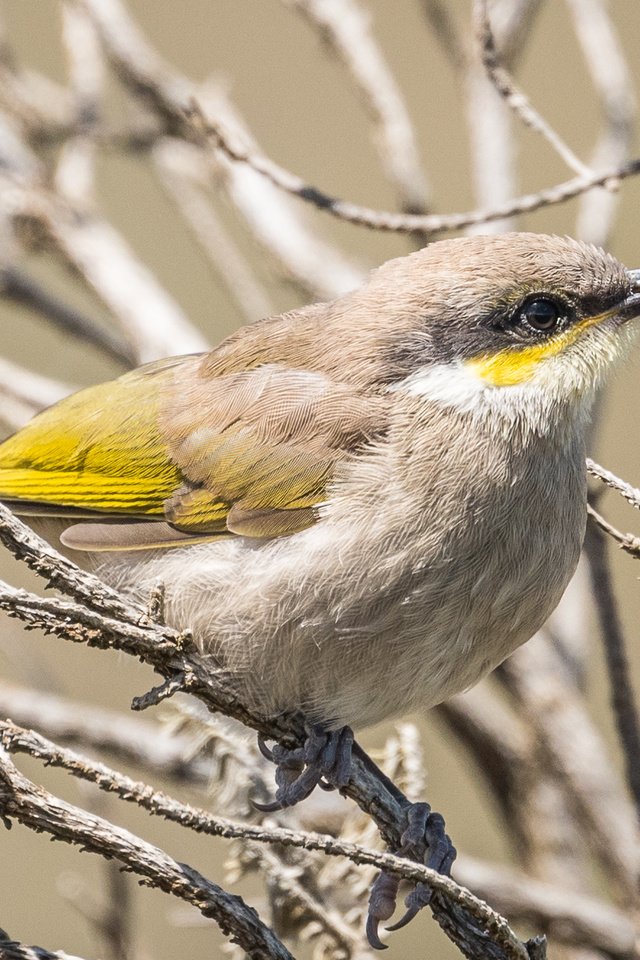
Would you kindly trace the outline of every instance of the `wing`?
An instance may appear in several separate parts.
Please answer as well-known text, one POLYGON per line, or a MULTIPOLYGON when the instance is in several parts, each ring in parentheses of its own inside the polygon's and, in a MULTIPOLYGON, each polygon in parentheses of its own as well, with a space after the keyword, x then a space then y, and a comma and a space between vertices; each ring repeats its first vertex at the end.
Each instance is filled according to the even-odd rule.
POLYGON ((311 525, 316 519, 315 507, 323 501, 338 464, 385 428, 382 397, 336 381, 322 373, 266 364, 213 378, 206 372, 205 355, 176 358, 145 366, 113 382, 82 391, 46 411, 0 446, 0 500, 16 502, 23 512, 85 515, 90 521, 73 525, 62 537, 66 544, 80 550, 115 550, 169 546, 232 534, 260 537, 284 536, 311 525))

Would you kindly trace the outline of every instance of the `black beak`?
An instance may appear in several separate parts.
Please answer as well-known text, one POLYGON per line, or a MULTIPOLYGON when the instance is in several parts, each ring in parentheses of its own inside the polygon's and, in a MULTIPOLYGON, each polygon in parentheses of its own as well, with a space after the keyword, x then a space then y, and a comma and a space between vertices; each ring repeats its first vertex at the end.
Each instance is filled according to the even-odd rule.
POLYGON ((617 319, 621 322, 626 322, 640 316, 640 269, 627 271, 631 286, 630 294, 625 298, 617 315, 617 319))

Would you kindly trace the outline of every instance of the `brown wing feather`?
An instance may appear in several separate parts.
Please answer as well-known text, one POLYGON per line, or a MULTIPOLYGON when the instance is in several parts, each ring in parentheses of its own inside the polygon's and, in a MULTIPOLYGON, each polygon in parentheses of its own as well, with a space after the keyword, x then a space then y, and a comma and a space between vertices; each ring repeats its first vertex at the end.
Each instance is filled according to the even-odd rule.
POLYGON ((325 374, 268 365, 213 378, 202 371, 207 357, 190 357, 175 366, 162 382, 158 411, 150 430, 163 441, 167 461, 183 482, 162 500, 158 516, 141 523, 117 522, 117 514, 111 512, 108 523, 84 523, 70 527, 64 535, 64 543, 78 550, 124 550, 173 547, 230 534, 269 538, 288 535, 315 523, 315 507, 324 501, 338 464, 384 429, 386 405, 381 395, 335 381, 325 374))
POLYGON ((188 481, 166 504, 166 517, 182 530, 220 530, 223 523, 232 532, 255 536, 276 536, 291 533, 315 522, 313 507, 322 502, 338 463, 384 428, 384 405, 379 395, 363 393, 350 385, 334 382, 323 374, 268 365, 211 380, 197 375, 175 390, 172 403, 163 411, 162 424, 173 462, 188 481), (194 410, 199 421, 194 425, 194 410))

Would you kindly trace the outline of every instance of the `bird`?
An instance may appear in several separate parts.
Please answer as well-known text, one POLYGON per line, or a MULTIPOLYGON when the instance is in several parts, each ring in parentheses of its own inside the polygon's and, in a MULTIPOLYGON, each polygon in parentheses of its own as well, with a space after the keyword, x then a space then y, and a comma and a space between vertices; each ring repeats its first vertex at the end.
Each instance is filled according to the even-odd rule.
POLYGON ((526 232, 444 239, 379 266, 360 288, 329 302, 313 304, 246 325, 208 353, 162 359, 70 396, 40 414, 0 446, 0 499, 43 529, 49 538, 113 586, 144 603, 159 581, 164 585, 166 622, 190 631, 196 643, 231 674, 245 703, 268 716, 300 711, 308 724, 309 739, 294 774, 287 775, 286 750, 263 750, 283 768, 274 804, 283 808, 304 798, 323 777, 340 786, 348 776, 353 727, 358 730, 416 708, 428 709, 473 685, 537 632, 557 604, 577 565, 586 526, 586 437, 595 395, 612 363, 628 352, 640 306, 640 270, 629 270, 602 249, 568 238, 526 232))

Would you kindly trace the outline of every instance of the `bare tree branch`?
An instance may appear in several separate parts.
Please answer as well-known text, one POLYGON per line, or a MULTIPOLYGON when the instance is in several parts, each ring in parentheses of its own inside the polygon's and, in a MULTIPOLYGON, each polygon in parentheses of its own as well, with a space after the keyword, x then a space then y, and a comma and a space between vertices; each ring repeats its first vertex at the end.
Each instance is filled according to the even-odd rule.
POLYGON ((13 939, 4 930, 0 929, 0 957, 3 960, 83 960, 80 957, 68 954, 63 951, 50 951, 41 947, 35 946, 28 946, 13 939))
POLYGON ((71 392, 71 387, 25 369, 0 357, 0 420, 4 421, 11 430, 17 429, 35 414, 44 408, 58 401, 71 392))
POLYGON ((343 63, 375 125, 376 133, 375 140, 387 175, 395 184, 404 210, 415 213, 424 212, 428 190, 415 139, 415 134, 404 100, 371 29, 371 15, 362 8, 356 0, 283 0, 286 4, 301 13, 313 26, 334 55, 343 63))
MULTIPOLYGON (((632 149, 636 115, 636 106, 631 75, 622 44, 616 34, 612 20, 612 10, 604 0, 566 0, 573 19, 577 38, 583 50, 585 66, 589 73, 600 103, 603 116, 603 126, 592 154, 591 165, 594 169, 624 162, 629 156, 632 149)), ((611 190, 592 191, 582 197, 577 217, 577 236, 602 246, 607 242, 619 201, 619 194, 611 190)))
POLYGON ((640 489, 634 487, 625 481, 618 478, 615 474, 588 458, 586 462, 588 472, 594 477, 600 480, 607 486, 621 494, 633 507, 640 510, 640 489))
POLYGON ((614 592, 607 552, 608 541, 603 532, 596 527, 594 523, 589 523, 584 547, 590 562, 592 586, 604 647, 609 680, 610 696, 618 734, 624 757, 627 782, 635 802, 637 813, 640 819, 640 720, 631 678, 623 631, 614 592))
POLYGON ((200 151, 192 145, 178 139, 165 137, 159 140, 153 148, 152 152, 163 186, 180 211, 192 233, 237 305, 246 321, 251 322, 274 313, 270 299, 229 234, 205 193, 210 174, 209 167, 200 151))
POLYGON ((192 102, 189 116, 199 118, 207 135, 236 162, 246 164, 286 192, 305 200, 336 217, 348 222, 378 230, 410 233, 417 232, 432 235, 443 232, 491 222, 520 213, 532 212, 546 206, 562 203, 591 189, 605 185, 609 180, 621 180, 640 173, 640 159, 636 159, 607 170, 575 178, 508 201, 491 209, 441 215, 425 215, 401 214, 364 207, 328 195, 262 155, 255 154, 236 141, 223 126, 204 118, 196 103, 192 102))
POLYGON ((610 890, 626 905, 635 901, 640 863, 637 820, 599 734, 591 720, 581 697, 564 682, 560 658, 548 638, 537 636, 519 649, 503 665, 501 672, 526 707, 527 715, 541 750, 570 797, 575 811, 588 833, 590 845, 608 872, 610 890))
POLYGON ((16 268, 6 267, 0 274, 0 295, 9 301, 25 306, 63 331, 98 348, 107 355, 128 367, 134 362, 134 353, 124 339, 115 335, 108 329, 98 324, 89 317, 53 295, 30 276, 16 268))
MULTIPOLYGON (((187 640, 167 627, 145 622, 145 613, 120 601, 120 615, 128 610, 127 620, 97 611, 103 605, 112 613, 118 610, 118 603, 110 599, 114 592, 105 588, 94 597, 91 586, 97 579, 75 569, 68 561, 56 562, 54 552, 0 505, 0 539, 19 556, 24 553, 46 578, 68 592, 90 599, 91 607, 70 600, 47 600, 0 582, 0 608, 27 624, 71 641, 102 649, 116 649, 143 659, 167 679, 183 678, 182 688, 199 698, 213 711, 220 711, 251 726, 266 737, 294 745, 302 743, 305 739, 301 718, 293 716, 260 717, 243 706, 238 700, 229 677, 217 671, 209 660, 194 650, 187 640), (37 542, 42 544, 43 561, 35 560, 37 542)), ((343 792, 373 817, 385 841, 394 849, 399 848, 407 801, 357 748, 354 753, 351 776, 343 792)), ((512 956, 500 925, 487 920, 492 940, 487 944, 487 929, 467 903, 452 900, 446 886, 437 886, 430 907, 449 938, 462 947, 467 956, 484 960, 497 960, 512 956)), ((402 858, 379 861, 384 869, 403 864, 402 858)), ((407 873, 408 879, 421 880, 427 875, 407 873)), ((379 864, 366 857, 358 862, 379 864)))
POLYGON ((540 134, 573 171, 581 178, 589 178, 593 172, 581 161, 539 112, 532 105, 523 91, 518 88, 506 68, 501 64, 488 13, 487 0, 474 0, 474 18, 482 62, 489 78, 494 87, 507 104, 526 126, 540 134))
POLYGON ((506 921, 468 891, 437 871, 393 855, 367 849, 329 836, 288 830, 281 828, 268 828, 236 823, 180 803, 167 796, 99 764, 93 764, 70 751, 62 749, 30 731, 0 722, 0 737, 5 750, 24 752, 43 760, 49 765, 61 767, 77 776, 95 783, 103 789, 117 792, 121 798, 135 803, 154 813, 202 833, 227 837, 250 838, 257 842, 276 843, 312 850, 318 850, 331 856, 346 856, 355 863, 371 865, 397 873, 407 879, 424 882, 467 910, 480 923, 484 926, 496 944, 502 946, 509 960, 528 960, 527 951, 509 927, 506 921))
POLYGON ((508 867, 490 864, 465 856, 459 856, 453 872, 457 881, 472 889, 475 893, 495 905, 514 922, 530 924, 557 942, 600 951, 611 957, 629 958, 634 955, 636 935, 633 921, 627 913, 605 904, 601 901, 555 885, 537 881, 528 874, 508 867))
POLYGON ((215 764, 200 755, 193 756, 193 738, 187 735, 167 734, 160 724, 51 694, 0 680, 0 716, 11 719, 20 725, 43 731, 63 744, 108 754, 122 763, 131 764, 150 773, 178 782, 208 788, 215 764))
POLYGON ((228 893, 185 864, 180 864, 160 849, 139 839, 129 832, 60 799, 32 783, 17 770, 3 749, 0 753, 0 815, 6 820, 15 819, 32 830, 49 833, 53 837, 108 858, 113 858, 142 879, 146 885, 160 889, 193 905, 205 916, 215 920, 224 934, 231 935, 243 948, 250 957, 256 960, 293 960, 291 955, 267 926, 259 919, 258 914, 239 897, 228 893))
MULTIPOLYGON (((89 12, 100 34, 108 56, 118 76, 127 87, 156 113, 169 135, 181 135, 189 142, 202 140, 185 112, 195 97, 207 114, 215 117, 233 129, 241 129, 244 141, 252 144, 253 140, 228 100, 218 89, 198 88, 178 72, 170 70, 148 43, 119 0, 74 0, 89 12)), ((262 177, 249 170, 240 171, 228 163, 227 157, 209 150, 209 160, 258 241, 274 256, 289 276, 314 295, 335 296, 356 286, 363 273, 329 244, 316 237, 306 227, 295 210, 283 201, 277 189, 266 189, 262 177)))

